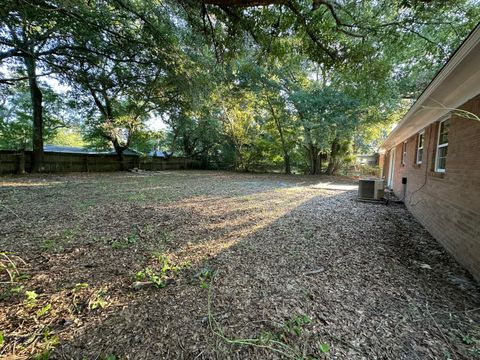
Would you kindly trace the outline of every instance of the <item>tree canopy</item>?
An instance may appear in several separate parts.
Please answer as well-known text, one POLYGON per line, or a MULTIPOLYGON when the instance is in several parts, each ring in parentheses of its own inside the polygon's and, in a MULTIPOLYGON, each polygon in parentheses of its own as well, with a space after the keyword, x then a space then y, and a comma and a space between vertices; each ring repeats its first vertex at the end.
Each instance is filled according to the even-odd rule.
POLYGON ((34 171, 41 171, 43 143, 56 138, 79 143, 79 136, 91 146, 115 148, 121 162, 123 152, 130 146, 145 151, 160 147, 180 155, 196 158, 205 166, 223 165, 245 171, 274 168, 290 173, 294 170, 316 174, 321 172, 334 173, 357 152, 374 151, 392 124, 422 91, 445 61, 480 20, 480 8, 476 0, 431 1, 409 0, 388 0, 375 2, 306 0, 239 1, 235 0, 165 0, 160 2, 123 0, 89 1, 1 0, 0 5, 0 84, 2 91, 0 114, 1 146, 19 149, 33 149, 34 171), (147 128, 152 121, 164 125, 161 131, 147 128), (58 119, 59 113, 68 114, 69 119, 58 119))

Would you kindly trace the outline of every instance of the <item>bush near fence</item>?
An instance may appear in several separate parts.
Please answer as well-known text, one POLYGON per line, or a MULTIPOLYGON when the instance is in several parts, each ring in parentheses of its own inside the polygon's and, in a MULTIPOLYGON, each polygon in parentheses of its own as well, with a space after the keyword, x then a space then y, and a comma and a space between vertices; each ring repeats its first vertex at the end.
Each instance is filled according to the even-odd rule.
MULTIPOLYGON (((43 162, 44 172, 96 172, 121 171, 121 164, 116 154, 84 154, 53 152, 45 152, 43 162)), ((159 158, 142 158, 138 156, 124 155, 124 169, 138 168, 144 170, 151 170, 153 171, 164 170, 190 169, 194 162, 188 158, 182 158, 172 157, 167 159, 159 158)), ((0 153, 0 174, 13 174, 18 172, 22 152, 3 150, 0 153)), ((31 169, 31 163, 32 151, 25 151, 25 169, 28 173, 31 169)))

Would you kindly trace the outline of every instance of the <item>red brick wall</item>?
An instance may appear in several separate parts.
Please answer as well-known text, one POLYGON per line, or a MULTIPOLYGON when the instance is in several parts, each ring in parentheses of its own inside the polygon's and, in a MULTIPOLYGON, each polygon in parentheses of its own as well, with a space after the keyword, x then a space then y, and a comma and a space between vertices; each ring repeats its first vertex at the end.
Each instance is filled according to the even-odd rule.
MULTIPOLYGON (((401 164, 402 143, 397 144, 395 157, 393 190, 398 197, 404 199, 406 206, 434 237, 462 264, 480 281, 480 121, 462 118, 454 115, 450 120, 450 126, 448 138, 448 153, 445 173, 434 173, 434 167, 438 130, 438 120, 425 128, 425 134, 423 160, 421 165, 415 165, 417 138, 417 133, 407 140, 407 154, 404 165, 401 164), (402 176, 407 178, 406 190, 405 195, 402 183, 402 176)), ((462 105, 463 109, 480 116, 480 95, 462 105)), ((386 153, 385 161, 384 176, 388 177, 390 152, 386 153)))

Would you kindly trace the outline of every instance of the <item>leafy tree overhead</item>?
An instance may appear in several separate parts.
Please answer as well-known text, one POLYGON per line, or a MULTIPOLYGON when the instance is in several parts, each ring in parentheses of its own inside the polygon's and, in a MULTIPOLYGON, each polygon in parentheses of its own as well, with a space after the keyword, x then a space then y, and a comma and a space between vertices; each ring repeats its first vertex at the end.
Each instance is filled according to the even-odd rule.
POLYGON ((234 168, 247 171, 275 166, 289 173, 300 168, 312 174, 325 173, 334 174, 353 151, 374 150, 391 125, 418 95, 462 40, 480 19, 480 8, 475 0, 433 1, 390 0, 378 2, 299 0, 167 0, 160 2, 121 0, 71 2, 67 1, 1 1, 0 46, 0 85, 6 88, 11 100, 3 103, 4 133, 18 134, 20 147, 32 146, 34 171, 41 170, 43 142, 49 140, 53 109, 57 101, 42 78, 54 78, 69 88, 70 98, 75 100, 76 114, 80 115, 83 140, 97 147, 114 148, 121 163, 127 147, 135 147, 145 152, 159 146, 202 161, 205 166, 214 161, 231 163, 234 168), (167 127, 165 133, 151 132, 145 124, 153 117, 163 119, 167 127), (23 111, 14 117, 8 114, 14 106, 23 111))

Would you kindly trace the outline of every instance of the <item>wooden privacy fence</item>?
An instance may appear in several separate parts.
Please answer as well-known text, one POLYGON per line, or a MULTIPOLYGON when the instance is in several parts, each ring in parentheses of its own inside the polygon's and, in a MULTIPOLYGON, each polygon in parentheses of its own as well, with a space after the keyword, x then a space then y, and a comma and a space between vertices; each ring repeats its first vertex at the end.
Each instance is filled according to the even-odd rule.
MULTIPOLYGON (((123 168, 116 154, 89 154, 54 152, 45 152, 43 162, 44 172, 96 172, 119 171, 123 168)), ((167 159, 159 158, 142 158, 138 156, 128 155, 124 155, 124 169, 138 168, 144 170, 150 170, 154 171, 161 170, 169 170, 188 169, 193 166, 194 161, 190 158, 172 157, 167 159)), ((20 168, 22 160, 22 153, 16 151, 0 150, 0 174, 10 174, 17 173, 20 168)), ((25 167, 25 171, 30 172, 32 151, 25 151, 24 155, 25 167)))

